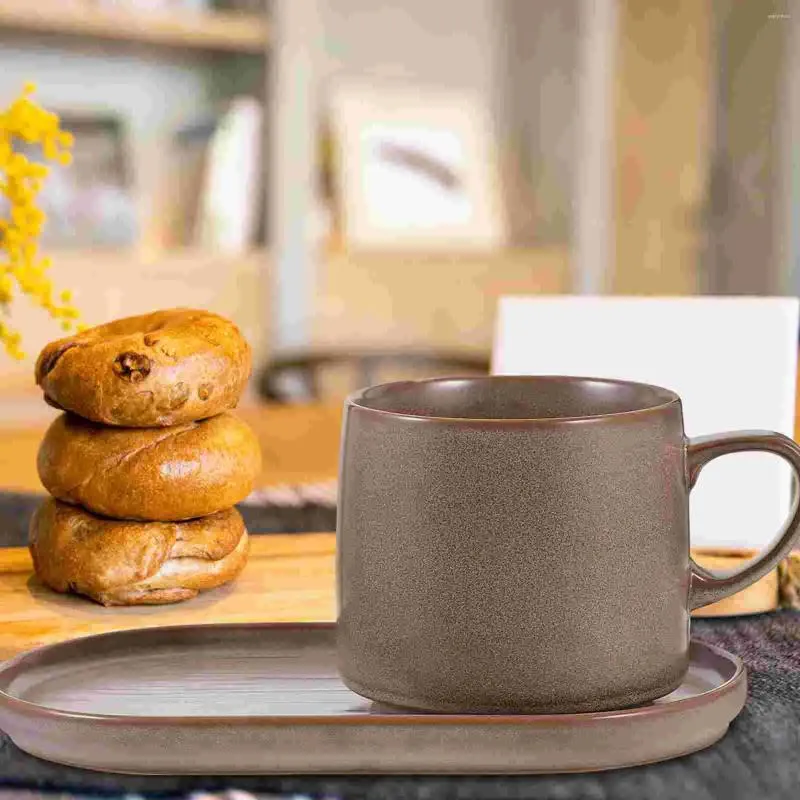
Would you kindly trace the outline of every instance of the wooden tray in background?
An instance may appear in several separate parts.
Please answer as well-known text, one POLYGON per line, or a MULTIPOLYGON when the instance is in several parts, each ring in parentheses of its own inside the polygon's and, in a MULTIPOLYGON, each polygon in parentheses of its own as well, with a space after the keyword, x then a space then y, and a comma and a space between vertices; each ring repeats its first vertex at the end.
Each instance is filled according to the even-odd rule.
MULTIPOLYGON (((693 617, 715 617, 734 616, 767 612, 777 609, 779 604, 779 583, 777 570, 772 570, 753 585, 723 600, 692 612, 693 617)), ((745 549, 693 548, 691 554, 696 563, 705 568, 718 571, 739 569, 758 554, 757 550, 745 549)))

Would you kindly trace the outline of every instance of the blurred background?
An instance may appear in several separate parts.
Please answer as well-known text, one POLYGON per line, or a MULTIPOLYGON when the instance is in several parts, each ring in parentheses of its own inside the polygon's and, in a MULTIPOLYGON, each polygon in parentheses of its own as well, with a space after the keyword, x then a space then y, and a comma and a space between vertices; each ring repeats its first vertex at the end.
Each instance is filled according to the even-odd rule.
MULTIPOLYGON (((800 287, 800 174, 792 143, 800 126, 800 2, 755 0, 175 0, 0 0, 0 102, 10 102, 26 80, 38 83, 37 99, 77 135, 74 166, 54 173, 43 200, 49 219, 45 242, 54 259, 52 278, 59 288, 70 288, 88 324, 169 305, 208 307, 235 319, 254 346, 257 370, 252 396, 287 402, 338 396, 354 385, 402 375, 487 371, 497 297, 516 294, 797 294, 800 287)), ((0 393, 4 418, 46 412, 32 384, 32 361, 42 344, 59 335, 58 325, 20 297, 8 311, 30 358, 18 364, 0 354, 0 393)))

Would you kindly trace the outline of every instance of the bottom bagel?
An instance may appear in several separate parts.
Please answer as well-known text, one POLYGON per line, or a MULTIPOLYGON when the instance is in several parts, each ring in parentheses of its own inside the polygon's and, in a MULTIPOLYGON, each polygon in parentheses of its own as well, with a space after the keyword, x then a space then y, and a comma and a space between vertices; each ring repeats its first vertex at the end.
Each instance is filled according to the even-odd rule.
POLYGON ((139 522, 115 520, 97 516, 81 508, 48 498, 36 511, 30 523, 30 549, 36 574, 43 583, 57 591, 83 594, 106 606, 174 603, 194 597, 201 591, 217 587, 235 578, 246 564, 249 546, 248 536, 241 515, 233 508, 203 518, 181 522, 139 522))

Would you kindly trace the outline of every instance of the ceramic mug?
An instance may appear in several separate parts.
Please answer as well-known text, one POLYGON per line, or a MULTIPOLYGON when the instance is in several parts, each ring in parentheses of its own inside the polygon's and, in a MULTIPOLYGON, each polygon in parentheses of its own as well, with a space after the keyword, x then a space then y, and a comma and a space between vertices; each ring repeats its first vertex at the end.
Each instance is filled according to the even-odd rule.
POLYGON ((338 526, 338 660, 343 681, 357 693, 380 702, 431 711, 564 713, 622 708, 663 696, 679 686, 688 668, 689 611, 739 591, 768 572, 788 553, 800 527, 797 503, 787 526, 765 553, 735 574, 714 574, 691 562, 689 551, 689 493, 704 465, 718 456, 741 451, 766 451, 784 458, 800 476, 800 447, 784 436, 769 432, 740 432, 686 440, 679 396, 664 388, 628 382, 574 377, 483 377, 386 384, 361 391, 346 401, 341 463, 338 526))

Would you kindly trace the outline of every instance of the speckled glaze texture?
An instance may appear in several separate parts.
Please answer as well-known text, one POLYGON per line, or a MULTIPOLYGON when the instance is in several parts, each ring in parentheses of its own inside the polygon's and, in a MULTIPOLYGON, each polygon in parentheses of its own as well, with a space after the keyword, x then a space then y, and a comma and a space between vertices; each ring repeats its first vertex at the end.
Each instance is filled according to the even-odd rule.
MULTIPOLYGON (((688 507, 690 476, 680 399, 666 389, 622 382, 543 377, 456 379, 392 384, 363 391, 347 401, 342 453, 338 538, 339 580, 338 658, 342 678, 352 690, 381 702, 437 711, 581 712, 621 708, 663 696, 679 685, 687 670, 693 566, 689 558, 688 507)), ((734 591, 730 586, 708 592, 717 577, 697 575, 709 596, 734 591)), ((788 459, 798 466, 798 449, 794 444, 788 459)), ((773 548, 759 563, 762 567, 779 551, 773 548)))

